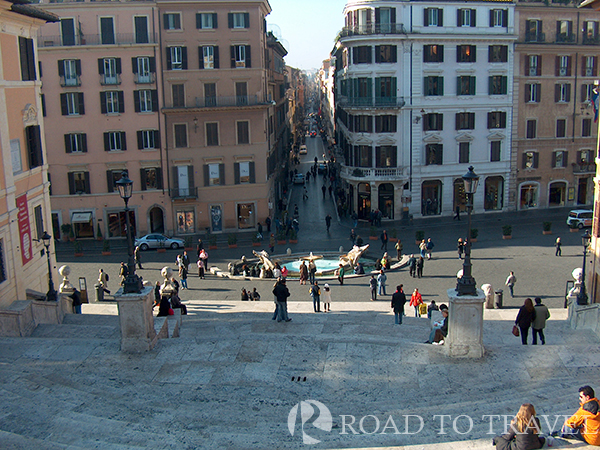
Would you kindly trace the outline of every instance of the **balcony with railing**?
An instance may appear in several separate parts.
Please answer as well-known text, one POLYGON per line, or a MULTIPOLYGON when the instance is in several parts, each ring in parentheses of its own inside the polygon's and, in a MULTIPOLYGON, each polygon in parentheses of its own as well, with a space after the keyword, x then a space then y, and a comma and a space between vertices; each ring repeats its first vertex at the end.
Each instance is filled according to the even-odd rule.
POLYGON ((104 35, 98 34, 94 35, 56 36, 38 36, 38 48, 65 46, 87 46, 110 45, 118 45, 157 44, 157 33, 149 33, 148 36, 142 36, 132 33, 120 33, 113 35, 104 35))
POLYGON ((343 165, 341 171, 342 178, 355 181, 392 181, 399 180, 402 176, 402 167, 374 168, 352 167, 343 165))
POLYGON ((155 73, 148 73, 142 74, 138 73, 134 75, 134 83, 139 84, 151 84, 155 83, 156 75, 155 73))
POLYGON ((81 85, 81 80, 79 75, 65 75, 60 77, 60 83, 61 87, 76 87, 81 85))
POLYGON ((525 42, 528 43, 541 43, 545 42, 545 33, 537 32, 526 32, 525 37, 525 42))
POLYGON ((405 101, 403 97, 348 97, 340 96, 339 101, 340 106, 359 108, 401 108, 405 105, 405 101))
POLYGON ((271 104, 263 98, 255 95, 256 96, 226 96, 204 97, 195 97, 195 108, 243 107, 264 105, 271 104))
POLYGON ((169 193, 171 199, 175 200, 198 199, 198 187, 187 187, 185 188, 170 188, 169 193))
POLYGON ((582 162, 578 164, 574 162, 572 165, 574 174, 595 174, 596 172, 596 164, 594 163, 584 163, 582 162))
POLYGON ((338 37, 342 37, 366 35, 387 34, 406 34, 406 30, 402 24, 372 24, 355 26, 349 27, 345 27, 339 32, 338 37))
POLYGON ((556 35, 556 43, 575 43, 575 34, 573 33, 561 33, 556 35))
POLYGON ((100 84, 104 86, 116 85, 120 85, 121 83, 121 78, 120 74, 114 74, 110 75, 102 74, 100 76, 100 84))
POLYGON ((590 35, 586 33, 584 33, 582 37, 582 44, 587 45, 599 45, 600 43, 600 35, 590 35))

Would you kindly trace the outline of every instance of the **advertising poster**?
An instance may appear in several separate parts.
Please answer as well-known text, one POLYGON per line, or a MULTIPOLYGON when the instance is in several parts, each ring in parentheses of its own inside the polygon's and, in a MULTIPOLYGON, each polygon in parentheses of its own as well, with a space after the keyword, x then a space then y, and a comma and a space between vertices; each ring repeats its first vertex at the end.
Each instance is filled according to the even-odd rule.
POLYGON ((32 258, 32 246, 30 224, 28 210, 27 196, 24 194, 16 199, 16 203, 18 210, 18 222, 22 259, 23 265, 27 264, 32 258))

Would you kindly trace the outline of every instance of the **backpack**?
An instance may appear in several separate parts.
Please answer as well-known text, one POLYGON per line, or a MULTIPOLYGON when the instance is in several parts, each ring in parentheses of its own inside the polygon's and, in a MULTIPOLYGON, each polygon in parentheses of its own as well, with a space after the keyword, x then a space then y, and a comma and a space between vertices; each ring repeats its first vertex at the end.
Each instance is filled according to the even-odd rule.
POLYGON ((109 275, 106 273, 105 272, 106 278, 107 283, 109 280, 109 275))

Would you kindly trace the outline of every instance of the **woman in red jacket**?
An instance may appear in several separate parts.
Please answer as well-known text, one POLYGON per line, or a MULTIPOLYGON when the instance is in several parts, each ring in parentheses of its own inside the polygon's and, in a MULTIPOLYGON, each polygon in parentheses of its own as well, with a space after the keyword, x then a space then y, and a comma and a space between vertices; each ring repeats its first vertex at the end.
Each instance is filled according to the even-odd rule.
POLYGON ((422 297, 417 288, 416 287, 411 297, 410 303, 409 304, 410 306, 414 306, 415 310, 415 317, 420 317, 419 310, 419 305, 423 303, 422 297))

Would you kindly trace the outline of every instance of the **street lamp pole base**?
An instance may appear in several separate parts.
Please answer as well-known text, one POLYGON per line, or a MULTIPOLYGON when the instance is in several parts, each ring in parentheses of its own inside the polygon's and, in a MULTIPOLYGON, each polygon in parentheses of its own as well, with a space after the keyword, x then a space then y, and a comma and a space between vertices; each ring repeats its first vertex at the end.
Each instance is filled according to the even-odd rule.
POLYGON ((457 281, 457 285, 456 290, 458 296, 469 295, 473 296, 478 295, 477 290, 476 283, 474 278, 470 276, 463 276, 457 281))
POLYGON ((123 292, 127 294, 132 293, 140 293, 143 287, 142 278, 137 275, 133 274, 134 275, 127 276, 124 282, 123 287, 123 292))

